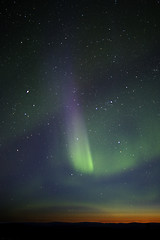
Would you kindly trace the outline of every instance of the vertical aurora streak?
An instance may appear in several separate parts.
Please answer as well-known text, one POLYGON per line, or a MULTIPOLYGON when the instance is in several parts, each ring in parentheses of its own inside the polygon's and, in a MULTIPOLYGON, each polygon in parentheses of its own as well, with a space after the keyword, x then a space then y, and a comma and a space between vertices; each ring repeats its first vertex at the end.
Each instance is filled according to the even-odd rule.
POLYGON ((67 137, 68 153, 71 163, 75 169, 84 173, 89 173, 93 172, 93 162, 90 147, 88 138, 87 131, 83 117, 82 112, 81 114, 79 103, 77 103, 77 98, 75 88, 72 87, 69 91, 69 95, 68 93, 67 96, 66 102, 68 103, 67 108, 66 114, 67 130, 67 137), (71 89, 74 89, 74 91, 72 90, 71 89))
POLYGON ((83 172, 88 173, 93 171, 93 164, 90 147, 89 144, 87 133, 84 122, 79 113, 74 113, 72 117, 71 125, 70 128, 70 132, 68 140, 69 144, 69 156, 73 165, 75 168, 75 169, 83 172))

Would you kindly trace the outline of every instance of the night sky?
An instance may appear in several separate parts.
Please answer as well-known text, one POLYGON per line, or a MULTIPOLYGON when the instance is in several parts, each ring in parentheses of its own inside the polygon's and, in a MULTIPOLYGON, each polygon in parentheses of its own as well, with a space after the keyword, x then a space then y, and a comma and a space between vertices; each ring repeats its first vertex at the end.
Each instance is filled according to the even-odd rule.
POLYGON ((61 221, 72 222, 87 221, 110 222, 160 222, 160 1, 141 0, 137 1, 119 0, 76 0, 35 0, 31 1, 1 0, 0 7, 0 221, 61 221))

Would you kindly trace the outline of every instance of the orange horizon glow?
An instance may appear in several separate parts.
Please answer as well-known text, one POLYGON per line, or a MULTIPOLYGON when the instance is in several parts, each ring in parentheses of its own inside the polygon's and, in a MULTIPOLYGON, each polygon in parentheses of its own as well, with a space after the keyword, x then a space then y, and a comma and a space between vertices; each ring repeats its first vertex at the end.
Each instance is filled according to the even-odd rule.
POLYGON ((114 207, 114 208, 110 206, 106 207, 107 206, 101 206, 98 211, 95 207, 95 211, 91 211, 87 212, 88 211, 77 212, 76 210, 72 211, 67 210, 62 212, 49 211, 45 211, 43 207, 39 206, 38 209, 33 208, 27 209, 15 210, 12 215, 4 216, 4 219, 0 218, 0 222, 56 222, 77 223, 83 222, 87 222, 110 223, 131 223, 135 222, 140 223, 160 223, 160 210, 158 207, 150 208, 133 207, 133 208, 126 206, 118 206, 114 207))
MULTIPOLYGON (((58 215, 58 213, 56 216, 50 215, 46 216, 39 214, 39 216, 35 215, 21 216, 17 216, 13 218, 7 218, 9 219, 5 222, 44 222, 60 222, 73 223, 88 222, 107 223, 134 223, 132 222, 141 223, 160 223, 160 215, 159 213, 151 214, 141 214, 135 213, 129 214, 125 213, 127 214, 115 214, 111 216, 107 216, 107 218, 105 214, 88 214, 90 215, 84 214, 62 214, 58 215)), ((0 222, 2 222, 1 219, 0 222)))

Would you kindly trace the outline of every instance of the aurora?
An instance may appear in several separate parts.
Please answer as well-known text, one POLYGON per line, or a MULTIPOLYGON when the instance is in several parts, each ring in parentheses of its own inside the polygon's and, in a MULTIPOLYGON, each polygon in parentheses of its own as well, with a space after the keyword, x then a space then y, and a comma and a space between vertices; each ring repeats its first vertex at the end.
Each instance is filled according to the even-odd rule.
POLYGON ((142 222, 155 221, 160 222, 160 55, 159 51, 160 33, 160 6, 159 1, 126 1, 97 1, 64 1, 60 0, 48 1, 30 1, 24 0, 22 5, 18 1, 14 1, 10 4, 6 1, 2 1, 1 18, 1 37, 0 72, 1 76, 0 101, 0 159, 1 163, 0 172, 0 221, 64 221, 73 222, 78 221, 123 222, 138 221, 142 222))
POLYGON ((90 148, 87 133, 83 120, 82 120, 80 115, 78 113, 73 116, 73 121, 71 124, 71 132, 68 140, 69 142, 69 156, 73 165, 75 168, 75 169, 83 172, 88 173, 93 171, 93 162, 90 148))
MULTIPOLYGON (((84 122, 83 115, 80 108, 79 103, 77 105, 78 99, 77 101, 76 91, 70 90, 67 101, 68 103, 66 113, 67 127, 67 132, 68 140, 67 138, 68 150, 68 155, 71 163, 75 169, 85 173, 89 173, 93 171, 94 167, 93 166, 92 154, 91 153, 90 146, 87 134, 87 130, 84 122)), ((71 83, 72 89, 75 89, 77 88, 73 87, 71 83)))

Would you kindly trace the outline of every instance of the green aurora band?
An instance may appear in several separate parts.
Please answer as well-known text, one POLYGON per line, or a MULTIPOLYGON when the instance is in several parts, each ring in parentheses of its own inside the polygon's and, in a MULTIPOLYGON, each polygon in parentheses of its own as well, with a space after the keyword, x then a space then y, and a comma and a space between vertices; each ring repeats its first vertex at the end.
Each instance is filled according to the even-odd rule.
POLYGON ((89 173, 93 172, 93 162, 90 148, 88 138, 87 133, 83 119, 81 117, 80 113, 76 112, 75 112, 72 117, 71 125, 70 128, 70 132, 68 140, 69 144, 69 156, 74 167, 77 170, 85 173, 89 173))
POLYGON ((159 116, 154 114, 157 112, 157 105, 153 106, 153 103, 159 102, 154 91, 150 92, 145 88, 146 96, 143 91, 140 89, 135 92, 134 98, 127 98, 127 94, 119 94, 119 98, 115 99, 110 95, 111 102, 106 103, 105 97, 103 100, 104 104, 98 107, 95 114, 95 109, 90 108, 90 117, 81 111, 80 106, 77 106, 77 98, 76 94, 69 96, 69 104, 70 108, 67 113, 68 149, 68 153, 71 164, 75 170, 85 173, 91 173, 96 176, 108 176, 122 172, 130 169, 134 169, 135 167, 158 157, 160 153, 160 148, 159 141, 160 137, 159 116), (150 95, 152 100, 147 100, 150 95), (126 100, 128 101, 126 105, 126 100))

